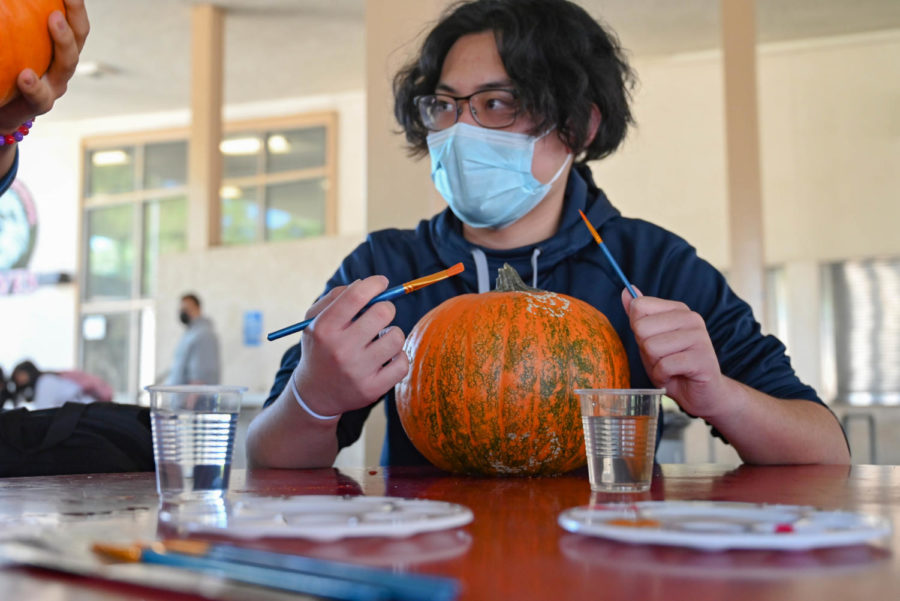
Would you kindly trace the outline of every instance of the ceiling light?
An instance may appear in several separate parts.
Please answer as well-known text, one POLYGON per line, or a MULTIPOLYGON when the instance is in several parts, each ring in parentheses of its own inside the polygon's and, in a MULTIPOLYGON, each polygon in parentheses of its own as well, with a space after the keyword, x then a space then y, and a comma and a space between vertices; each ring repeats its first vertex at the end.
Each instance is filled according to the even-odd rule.
POLYGON ((236 138, 222 141, 220 144, 220 150, 223 154, 230 155, 249 155, 258 153, 262 147, 259 138, 253 137, 246 138, 236 138))
POLYGON ((97 78, 116 73, 118 71, 114 67, 98 61, 80 61, 77 65, 75 71, 75 75, 85 77, 97 78))
POLYGON ((85 341, 103 340, 106 336, 106 317, 102 315, 85 316, 82 326, 82 335, 85 341))
POLYGON ((111 150, 107 151, 102 151, 94 152, 91 159, 92 164, 99 167, 104 166, 114 166, 128 164, 130 161, 130 157, 124 150, 111 150))
POLYGON ((242 193, 240 188, 236 186, 230 185, 225 185, 220 188, 220 197, 223 199, 237 199, 242 197, 242 193))
POLYGON ((276 154, 286 154, 290 151, 291 147, 284 135, 277 134, 268 137, 267 144, 269 152, 276 154))

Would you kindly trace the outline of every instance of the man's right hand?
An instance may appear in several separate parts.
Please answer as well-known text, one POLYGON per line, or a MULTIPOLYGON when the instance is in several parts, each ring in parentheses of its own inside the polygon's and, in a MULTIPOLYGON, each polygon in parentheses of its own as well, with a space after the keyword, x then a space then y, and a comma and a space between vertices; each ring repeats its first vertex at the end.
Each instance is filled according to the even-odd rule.
POLYGON ((333 289, 313 305, 307 313, 307 318, 316 318, 304 332, 301 339, 302 353, 300 361, 292 376, 302 399, 314 411, 323 415, 335 415, 371 404, 387 392, 407 374, 409 367, 408 357, 403 350, 405 336, 399 327, 388 327, 397 312, 392 302, 378 302, 359 314, 370 300, 387 288, 388 281, 384 276, 376 275, 333 289))
MULTIPOLYGON (((304 403, 318 415, 338 415, 373 403, 402 379, 409 369, 408 359, 402 348, 405 338, 401 330, 395 326, 383 331, 395 317, 394 303, 379 302, 360 313, 367 303, 386 288, 387 280, 382 276, 373 276, 332 290, 311 307, 305 317, 316 318, 301 336, 302 353, 300 361, 291 376, 304 403)), ((248 428, 247 439, 248 464, 255 467, 301 468, 326 467, 332 465, 339 449, 335 430, 339 420, 318 420, 298 405, 289 382, 274 403, 255 417, 248 428)))

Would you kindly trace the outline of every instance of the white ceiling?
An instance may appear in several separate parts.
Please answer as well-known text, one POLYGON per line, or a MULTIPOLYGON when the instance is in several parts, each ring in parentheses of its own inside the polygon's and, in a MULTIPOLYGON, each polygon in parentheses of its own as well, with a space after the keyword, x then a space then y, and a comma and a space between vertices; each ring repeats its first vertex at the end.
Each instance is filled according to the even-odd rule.
MULTIPOLYGON (((225 103, 230 104, 360 90, 364 88, 365 10, 377 7, 380 0, 214 0, 226 9, 226 42, 225 103)), ((82 61, 97 61, 115 70, 105 77, 79 77, 72 81, 68 93, 45 119, 64 120, 183 109, 189 106, 190 44, 190 8, 201 0, 86 0, 92 30, 82 55, 82 61)), ((719 43, 719 0, 579 0, 588 11, 613 26, 632 58, 715 48, 719 43)), ((900 28, 900 0, 757 0, 758 37, 762 43, 900 28)))

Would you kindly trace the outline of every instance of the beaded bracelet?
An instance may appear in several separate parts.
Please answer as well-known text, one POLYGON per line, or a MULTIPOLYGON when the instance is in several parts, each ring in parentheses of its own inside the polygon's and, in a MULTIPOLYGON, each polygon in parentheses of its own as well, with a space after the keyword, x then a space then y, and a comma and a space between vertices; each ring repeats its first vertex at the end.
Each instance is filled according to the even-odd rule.
POLYGON ((22 141, 24 137, 28 134, 33 125, 34 119, 27 121, 18 127, 13 133, 6 135, 0 135, 0 146, 9 145, 22 141))

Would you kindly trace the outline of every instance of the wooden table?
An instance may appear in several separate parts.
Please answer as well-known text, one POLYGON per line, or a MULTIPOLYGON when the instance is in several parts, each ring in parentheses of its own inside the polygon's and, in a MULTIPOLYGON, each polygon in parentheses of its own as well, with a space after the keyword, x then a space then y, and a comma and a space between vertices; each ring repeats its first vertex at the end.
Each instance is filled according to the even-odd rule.
MULTIPOLYGON (((629 545, 568 533, 556 524, 560 511, 593 501, 585 472, 546 478, 476 478, 452 476, 429 468, 375 468, 367 470, 235 470, 231 489, 269 495, 326 494, 360 494, 439 499, 463 504, 473 509, 475 520, 466 527, 395 540, 356 539, 327 543, 275 540, 253 542, 250 546, 456 578, 462 583, 461 600, 676 600, 892 600, 900 598, 900 560, 895 553, 900 541, 900 466, 806 466, 764 467, 681 464, 657 466, 651 492, 627 497, 632 500, 721 500, 812 505, 822 508, 858 511, 889 518, 896 526, 892 539, 871 544, 810 551, 744 551, 706 552, 672 547, 629 545)), ((111 532, 151 538, 161 536, 153 473, 0 479, 0 535, 10 525, 25 522, 109 538, 111 532)), ((0 569, 0 598, 45 601, 145 599, 196 599, 200 597, 36 569, 8 566, 0 569)), ((623 497, 599 495, 596 502, 620 501, 623 497)))

